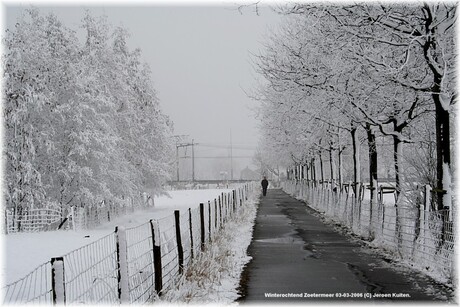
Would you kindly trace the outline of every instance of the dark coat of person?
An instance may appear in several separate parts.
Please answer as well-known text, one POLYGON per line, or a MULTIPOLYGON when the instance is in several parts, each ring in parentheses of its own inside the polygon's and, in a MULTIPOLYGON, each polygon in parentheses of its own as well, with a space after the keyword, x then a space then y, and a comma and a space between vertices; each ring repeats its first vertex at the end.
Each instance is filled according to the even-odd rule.
POLYGON ((261 182, 262 187, 263 189, 267 189, 268 185, 268 181, 265 177, 261 182))
POLYGON ((268 184, 268 180, 264 177, 264 178, 261 182, 263 192, 263 196, 266 196, 268 184))

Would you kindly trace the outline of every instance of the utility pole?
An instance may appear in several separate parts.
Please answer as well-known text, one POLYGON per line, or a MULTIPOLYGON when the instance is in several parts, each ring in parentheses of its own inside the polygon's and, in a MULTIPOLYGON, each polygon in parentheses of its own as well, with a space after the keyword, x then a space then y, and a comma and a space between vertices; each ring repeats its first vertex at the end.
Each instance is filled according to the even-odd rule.
MULTIPOLYGON (((178 152, 179 147, 185 147, 192 146, 192 181, 194 181, 195 180, 194 175, 194 159, 195 161, 194 154, 194 145, 196 145, 199 143, 194 143, 193 141, 190 143, 186 143, 176 144, 176 148, 178 152)), ((177 159, 179 162, 180 157, 178 155, 177 159)), ((178 176, 177 176, 178 178, 180 177, 178 176)), ((186 158, 188 157, 183 157, 186 158)), ((178 168, 179 170, 179 167, 178 168)), ((179 174, 179 171, 178 172, 179 174)))
POLYGON ((179 182, 179 147, 176 143, 176 162, 177 178, 177 182, 179 182))
POLYGON ((193 138, 191 143, 192 149, 192 182, 196 181, 195 180, 195 164, 194 160, 195 162, 194 151, 194 141, 193 138))
POLYGON ((230 169, 231 167, 230 175, 230 179, 233 180, 233 164, 232 147, 232 133, 230 128, 230 169))
MULTIPOLYGON (((192 180, 194 183, 195 179, 195 165, 194 146, 199 144, 194 142, 193 138, 191 142, 185 142, 183 141, 184 137, 189 137, 187 136, 181 135, 183 136, 175 136, 176 138, 176 163, 177 171, 176 169, 177 175, 177 179, 178 183, 180 181, 179 172, 180 166, 179 162, 181 157, 179 155, 179 148, 182 147, 186 147, 191 146, 192 148, 192 180)), ((188 157, 183 157, 186 158, 188 157)))
POLYGON ((176 172, 177 182, 181 181, 180 180, 179 173, 180 165, 179 160, 180 162, 179 152, 179 148, 181 147, 185 147, 189 145, 191 145, 183 141, 189 138, 189 136, 187 135, 174 135, 173 137, 175 138, 176 144, 176 172))

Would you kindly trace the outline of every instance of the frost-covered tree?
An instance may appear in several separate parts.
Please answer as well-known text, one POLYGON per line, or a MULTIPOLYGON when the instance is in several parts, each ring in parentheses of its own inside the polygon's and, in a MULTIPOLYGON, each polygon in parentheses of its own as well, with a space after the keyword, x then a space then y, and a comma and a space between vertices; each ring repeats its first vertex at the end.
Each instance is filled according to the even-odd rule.
MULTIPOLYGON (((309 122, 317 120, 329 124, 324 126, 316 125, 313 134, 317 134, 322 126, 322 137, 302 144, 308 148, 319 147, 320 151, 327 150, 329 144, 333 144, 335 132, 330 127, 349 131, 352 137, 355 181, 359 181, 359 163, 356 133, 358 128, 366 131, 369 150, 369 169, 371 188, 377 177, 377 139, 386 136, 391 136, 393 140, 393 153, 397 193, 401 191, 401 180, 405 164, 402 144, 417 142, 421 146, 430 145, 418 136, 415 140, 412 131, 419 120, 434 111, 436 127, 430 132, 436 135, 437 176, 436 185, 438 209, 450 204, 450 114, 456 95, 454 84, 455 54, 454 41, 455 5, 441 3, 412 5, 408 4, 386 5, 358 3, 341 5, 309 4, 289 4, 279 10, 286 15, 286 21, 277 34, 268 38, 264 52, 258 58, 258 72, 267 82, 267 86, 276 92, 288 92, 290 96, 297 96, 300 107, 291 106, 289 113, 291 117, 301 109, 310 115, 309 122), (443 198, 442 193, 443 189, 449 193, 443 198)), ((333 147, 329 147, 329 152, 333 152, 333 147)), ((282 98, 278 103, 287 101, 282 98)))
POLYGON ((57 201, 56 195, 48 199, 47 195, 58 189, 56 179, 61 173, 59 156, 55 152, 59 146, 57 140, 66 119, 62 111, 75 96, 74 87, 76 75, 73 65, 77 55, 78 45, 74 33, 63 26, 53 14, 43 17, 35 10, 29 10, 26 16, 17 23, 14 30, 7 30, 4 40, 5 52, 3 59, 4 71, 4 110, 5 128, 6 186, 7 204, 20 212, 25 208, 44 205, 48 201, 57 201))
POLYGON ((438 208, 450 206, 451 164, 451 136, 450 125, 452 108, 457 96, 455 82, 455 63, 456 59, 455 38, 456 4, 448 2, 434 2, 415 4, 395 4, 361 3, 336 6, 312 4, 298 4, 287 7, 286 12, 321 18, 324 23, 337 25, 337 41, 346 41, 352 37, 357 39, 366 46, 365 52, 356 54, 361 60, 373 64, 380 74, 384 75, 396 84, 421 93, 430 96, 435 112, 436 151, 437 161, 437 176, 436 187, 438 208))
POLYGON ((152 82, 150 68, 140 60, 140 50, 129 51, 126 42, 127 30, 122 28, 113 29, 104 17, 95 17, 87 13, 82 22, 83 40, 79 41, 74 31, 66 27, 52 14, 44 16, 36 9, 28 9, 18 21, 14 29, 7 29, 4 41, 5 51, 3 56, 4 78, 4 98, 6 178, 6 191, 7 206, 15 208, 18 213, 23 209, 35 206, 43 206, 50 202, 63 206, 94 204, 103 200, 117 200, 128 197, 139 200, 143 191, 152 194, 159 191, 163 182, 168 178, 172 155, 172 124, 162 112, 152 82))

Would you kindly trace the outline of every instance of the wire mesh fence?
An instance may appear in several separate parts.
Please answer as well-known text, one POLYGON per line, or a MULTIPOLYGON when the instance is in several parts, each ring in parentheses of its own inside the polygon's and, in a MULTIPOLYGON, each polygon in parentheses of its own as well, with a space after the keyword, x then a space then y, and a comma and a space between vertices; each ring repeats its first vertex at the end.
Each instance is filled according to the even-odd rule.
POLYGON ((87 229, 95 227, 109 221, 114 218, 134 211, 140 208, 145 208, 153 206, 153 198, 144 193, 137 203, 129 198, 114 201, 104 200, 97 204, 89 204, 85 206, 66 206, 63 208, 56 204, 48 204, 42 208, 26 208, 22 210, 17 210, 13 208, 7 208, 4 213, 5 229, 6 233, 27 232, 35 232, 60 229, 87 229))
POLYGON ((183 212, 182 211, 179 217, 180 223, 180 232, 181 242, 183 250, 183 266, 184 270, 188 267, 192 260, 191 245, 190 221, 190 217, 189 210, 187 210, 183 212))
POLYGON ((3 289, 4 297, 3 304, 9 304, 21 302, 22 303, 29 303, 48 304, 52 302, 51 272, 51 266, 50 262, 46 262, 35 269, 24 277, 17 281, 10 284, 3 289))
POLYGON ((126 229, 127 247, 128 271, 130 302, 135 303, 148 301, 152 299, 154 291, 154 260, 152 234, 151 227, 151 223, 148 222, 135 227, 126 229))
POLYGON ((170 288, 174 284, 174 280, 178 275, 179 271, 178 254, 178 250, 176 238, 176 231, 174 217, 173 215, 166 217, 158 220, 158 223, 161 236, 160 243, 161 250, 162 275, 163 285, 163 289, 166 290, 170 288))
POLYGON ((57 205, 50 204, 43 208, 31 208, 22 210, 20 214, 14 209, 5 209, 5 227, 6 233, 27 232, 34 232, 47 230, 51 227, 58 227, 63 218, 63 210, 57 205))
POLYGON ((116 247, 116 242, 115 233, 112 233, 107 236, 71 252, 63 256, 65 271, 64 287, 66 290, 66 304, 75 304, 90 303, 94 304, 101 303, 114 303, 118 301, 118 295, 116 247))
POLYGON ((200 215, 200 208, 193 208, 195 209, 190 209, 190 213, 192 218, 192 232, 191 239, 193 243, 193 247, 192 252, 193 250, 193 256, 198 255, 201 249, 201 236, 200 215))
POLYGON ((373 194, 361 184, 354 189, 350 185, 335 187, 329 183, 320 184, 312 181, 306 182, 285 182, 282 187, 286 192, 303 200, 311 207, 323 213, 328 217, 347 227, 355 234, 372 242, 374 246, 379 246, 400 259, 411 263, 418 269, 447 283, 451 283, 454 277, 455 249, 455 243, 454 214, 449 210, 432 211, 429 189, 417 189, 406 195, 400 195, 401 199, 396 206, 395 195, 391 192, 385 194, 383 188, 373 194))
MULTIPOLYGON (((126 229, 116 227, 114 232, 100 239, 40 266, 23 278, 3 287, 4 303, 36 303, 51 304, 55 303, 74 304, 114 304, 125 303, 140 304, 154 302, 156 298, 175 285, 185 268, 189 266, 207 244, 212 244, 213 238, 229 218, 234 214, 247 198, 247 194, 254 189, 254 184, 245 184, 229 193, 222 194, 218 198, 203 204, 196 208, 177 211, 172 215, 126 229), (237 195, 242 198, 238 203, 237 195)), ((98 211, 93 216, 97 216, 106 211, 98 211)))

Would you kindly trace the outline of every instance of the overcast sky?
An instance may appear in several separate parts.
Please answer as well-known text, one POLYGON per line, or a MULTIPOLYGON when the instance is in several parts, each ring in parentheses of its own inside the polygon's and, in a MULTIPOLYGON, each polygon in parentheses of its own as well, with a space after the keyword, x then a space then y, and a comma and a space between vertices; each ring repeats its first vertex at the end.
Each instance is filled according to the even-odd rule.
MULTIPOLYGON (((33 5, 38 7, 44 12, 53 11, 68 26, 77 30, 85 10, 88 9, 96 15, 107 15, 111 24, 124 26, 131 32, 130 43, 131 50, 138 47, 142 50, 143 59, 152 67, 154 84, 159 96, 163 110, 173 120, 176 134, 187 134, 198 143, 229 144, 231 134, 233 144, 256 147, 258 138, 257 123, 251 110, 256 103, 248 98, 243 90, 250 90, 254 84, 254 73, 251 63, 250 53, 258 53, 268 29, 276 27, 280 17, 268 7, 261 7, 258 16, 251 7, 244 9, 242 15, 236 10, 237 4, 222 5, 220 1, 197 4, 187 2, 168 6, 165 1, 159 5, 152 2, 145 2, 135 6, 127 6, 128 2, 118 2, 111 4, 98 3, 97 7, 78 2, 62 7, 41 4, 35 1, 33 5)), ((12 27, 22 10, 29 7, 28 2, 11 2, 4 6, 4 14, 7 27, 12 27)))

